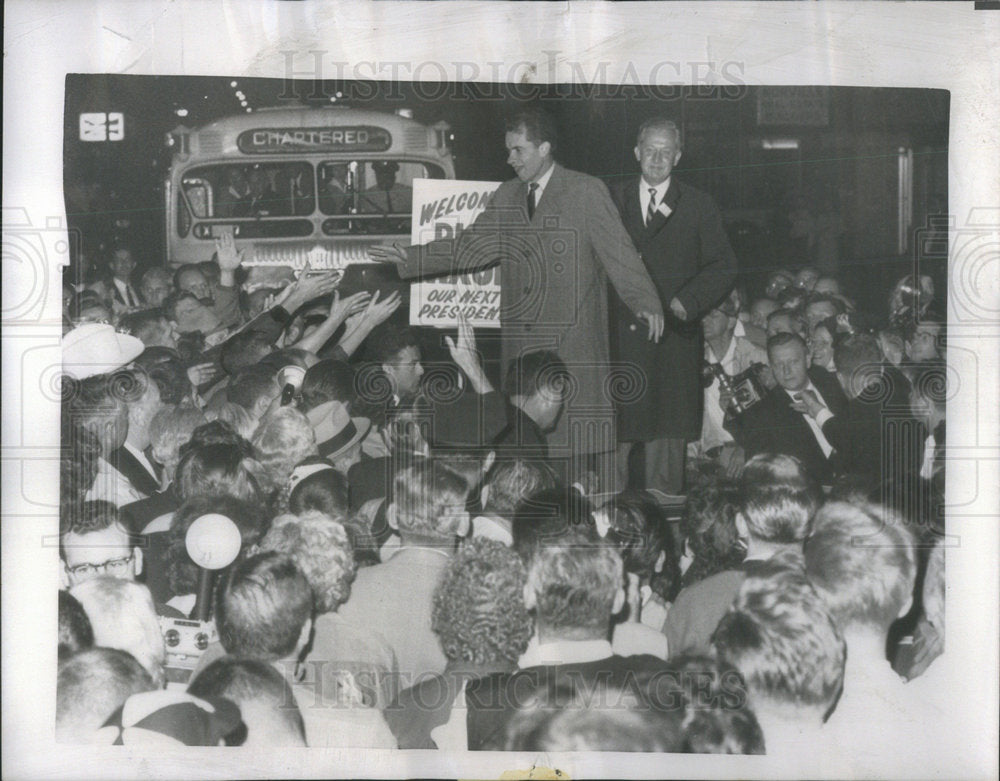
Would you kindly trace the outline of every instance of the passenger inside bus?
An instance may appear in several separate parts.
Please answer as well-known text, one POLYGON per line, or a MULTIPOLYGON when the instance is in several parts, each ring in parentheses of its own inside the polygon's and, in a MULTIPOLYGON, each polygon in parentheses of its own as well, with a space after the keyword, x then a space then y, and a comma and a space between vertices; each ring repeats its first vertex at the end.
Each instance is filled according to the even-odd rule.
POLYGON ((372 220, 365 223, 367 232, 384 233, 409 232, 409 217, 412 206, 412 188, 396 181, 400 166, 396 161, 381 161, 370 164, 375 180, 374 184, 365 190, 362 196, 360 212, 365 213, 379 213, 383 215, 383 220, 372 220), (406 219, 391 219, 389 215, 404 214, 406 219))

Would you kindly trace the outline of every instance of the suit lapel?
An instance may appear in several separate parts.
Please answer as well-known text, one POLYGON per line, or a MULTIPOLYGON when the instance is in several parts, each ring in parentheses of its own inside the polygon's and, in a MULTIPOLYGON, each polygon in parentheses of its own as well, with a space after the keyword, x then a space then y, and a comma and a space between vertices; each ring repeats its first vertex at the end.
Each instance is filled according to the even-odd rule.
POLYGON ((643 237, 646 230, 639 195, 641 177, 632 177, 625 186, 623 202, 625 214, 623 220, 630 235, 634 237, 643 237))
MULTIPOLYGON (((565 169, 557 163, 554 163, 551 175, 541 195, 536 204, 534 215, 530 224, 535 225, 544 217, 559 213, 559 207, 565 191, 565 169)), ((526 208, 527 201, 528 185, 522 182, 523 202, 526 208)))

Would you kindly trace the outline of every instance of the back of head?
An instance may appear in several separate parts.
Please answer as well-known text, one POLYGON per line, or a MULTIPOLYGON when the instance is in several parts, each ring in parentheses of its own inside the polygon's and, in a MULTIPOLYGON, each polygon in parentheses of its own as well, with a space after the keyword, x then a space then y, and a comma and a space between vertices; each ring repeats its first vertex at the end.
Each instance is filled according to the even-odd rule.
POLYGON ((395 519, 401 536, 410 535, 451 541, 462 532, 462 525, 467 516, 464 511, 469 486, 464 479, 442 465, 426 459, 421 463, 405 468, 396 475, 393 488, 393 505, 389 511, 395 513, 395 519))
POLYGON ((385 324, 375 329, 366 341, 365 348, 365 357, 374 364, 392 363, 403 350, 408 347, 414 347, 419 348, 420 343, 415 331, 407 327, 402 327, 391 324, 385 324))
POLYGON ((679 561, 664 511, 649 494, 643 491, 628 490, 619 494, 597 513, 606 512, 610 524, 606 538, 620 550, 626 572, 638 576, 641 583, 650 585, 653 591, 666 601, 672 601, 679 587, 680 580, 679 561))
POLYGON ((276 373, 267 368, 255 364, 241 369, 232 376, 226 391, 228 400, 241 406, 248 410, 252 411, 264 397, 273 398, 280 390, 277 385, 276 373))
POLYGON ((432 629, 437 635, 445 655, 450 661, 486 665, 503 665, 513 667, 526 648, 532 632, 531 620, 522 598, 527 575, 522 563, 515 553, 496 541, 483 539, 470 539, 464 543, 445 571, 435 591, 432 616, 432 629))
POLYGON ((305 415, 293 407, 283 407, 268 414, 260 423, 252 439, 259 460, 265 470, 271 489, 284 487, 296 464, 308 456, 318 455, 315 432, 305 415))
POLYGON ((259 503, 261 498, 260 478, 262 469, 258 463, 248 458, 237 448, 220 443, 207 445, 189 450, 182 456, 176 470, 176 491, 183 500, 196 496, 228 494, 252 503, 259 503))
POLYGON ((248 445, 259 423, 247 409, 233 402, 223 401, 215 405, 214 402, 211 410, 206 409, 206 413, 212 420, 225 424, 246 441, 248 445))
POLYGON ((863 378, 879 373, 882 357, 877 340, 874 336, 862 333, 847 336, 834 342, 834 361, 838 374, 846 379, 856 376, 863 378))
POLYGON ((682 752, 683 740, 680 719, 675 715, 645 708, 627 691, 602 692, 601 700, 609 700, 609 707, 588 707, 585 696, 566 688, 552 687, 519 708, 516 717, 509 720, 503 745, 491 746, 496 749, 537 752, 565 751, 682 752))
POLYGON ((230 655, 270 662, 280 660, 292 654, 304 639, 301 635, 312 614, 313 605, 312 594, 308 581, 291 558, 274 552, 252 556, 234 568, 216 597, 215 618, 221 644, 230 655))
POLYGON ((295 515, 300 515, 309 511, 319 512, 336 519, 342 519, 347 515, 349 507, 347 478, 324 458, 317 456, 304 459, 293 470, 290 479, 292 486, 288 501, 288 511, 295 515))
POLYGON ((95 645, 127 651, 143 666, 157 685, 162 685, 164 677, 165 648, 153 600, 149 590, 146 586, 133 581, 107 576, 99 576, 74 586, 70 592, 82 605, 92 626, 95 645))
POLYGON ((543 490, 555 489, 557 481, 555 473, 546 462, 539 460, 515 459, 497 459, 485 480, 486 496, 483 510, 512 521, 517 505, 530 495, 543 490))
POLYGON ((740 503, 739 489, 735 482, 724 478, 718 478, 693 488, 688 495, 682 527, 687 546, 694 558, 684 575, 684 583, 693 583, 722 571, 736 568, 745 559, 746 547, 740 540, 735 521, 740 503))
POLYGON ((261 551, 274 551, 291 557, 305 576, 313 590, 316 613, 334 612, 349 597, 351 584, 356 572, 355 562, 347 534, 342 524, 328 516, 316 511, 310 511, 299 517, 288 515, 280 516, 274 520, 270 529, 258 546, 261 551))
POLYGON ((112 648, 101 647, 82 651, 60 664, 57 678, 56 737, 57 742, 86 742, 131 695, 157 688, 149 674, 137 660, 127 652, 112 648))
POLYGON ((883 634, 910 604, 915 579, 915 563, 911 533, 890 512, 875 505, 861 505, 833 502, 827 504, 816 514, 811 535, 805 544, 805 560, 808 577, 826 602, 838 626, 846 633, 855 628, 883 634))
POLYGON ((88 649, 94 645, 93 629, 82 605, 65 590, 59 590, 58 595, 58 658, 61 663, 75 654, 88 649))
POLYGON ((818 504, 818 491, 807 475, 800 461, 792 456, 766 453, 752 457, 745 465, 740 476, 740 511, 751 537, 763 542, 788 545, 799 544, 808 536, 812 519, 818 504))
POLYGON ((356 398, 354 368, 346 362, 333 359, 324 359, 315 364, 307 370, 302 385, 302 411, 306 412, 326 402, 337 401, 349 406, 356 398))
POLYGON ((166 407, 155 414, 150 423, 149 433, 152 452, 155 459, 164 466, 169 476, 173 478, 180 459, 181 446, 190 441, 195 430, 206 422, 204 414, 198 408, 178 407, 166 407))
POLYGON ((547 392, 561 395, 565 393, 565 384, 569 377, 568 368, 555 351, 541 350, 520 355, 509 364, 505 378, 504 389, 508 396, 518 396, 528 398, 543 392, 547 392))
POLYGON ((597 540, 598 536, 592 514, 593 509, 589 501, 575 490, 564 486, 559 486, 531 494, 520 502, 515 510, 512 526, 513 548, 528 566, 539 549, 549 546, 562 544, 564 536, 581 533, 592 540, 597 540))
POLYGON ((617 601, 623 598, 624 571, 621 556, 613 546, 601 540, 595 541, 587 532, 573 531, 563 536, 558 544, 539 547, 532 558, 528 571, 527 593, 533 595, 528 608, 534 608, 539 630, 556 637, 577 638, 605 636, 617 601))
POLYGON ((729 611, 720 622, 713 636, 713 643, 720 656, 739 670, 746 681, 754 708, 769 706, 769 710, 791 720, 812 716, 822 719, 835 702, 841 690, 846 652, 845 643, 824 602, 806 579, 801 556, 794 554, 778 554, 747 577, 729 611))
POLYGON ((305 745, 305 733, 303 719, 289 684, 273 666, 257 660, 226 657, 213 662, 203 669, 189 685, 187 691, 191 695, 205 699, 221 697, 234 702, 239 708, 242 719, 247 727, 247 736, 243 746, 280 747, 305 745))
POLYGON ((241 370, 255 364, 270 353, 273 348, 271 341, 265 334, 259 331, 249 329, 236 334, 223 345, 220 354, 220 364, 227 375, 231 376, 235 375, 241 370))

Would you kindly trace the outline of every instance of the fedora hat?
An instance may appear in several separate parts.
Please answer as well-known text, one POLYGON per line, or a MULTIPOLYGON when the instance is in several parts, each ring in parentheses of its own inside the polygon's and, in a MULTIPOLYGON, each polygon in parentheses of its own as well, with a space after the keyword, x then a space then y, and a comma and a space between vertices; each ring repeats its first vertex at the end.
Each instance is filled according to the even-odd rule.
POLYGON ((113 326, 106 324, 88 323, 71 330, 63 337, 61 345, 64 373, 75 380, 82 380, 94 376, 111 372, 130 363, 142 353, 145 347, 142 341, 135 337, 117 332, 113 326))
POLYGON ((371 420, 363 417, 350 417, 345 406, 339 401, 324 402, 305 414, 314 430, 319 454, 333 461, 366 436, 371 427, 371 420))

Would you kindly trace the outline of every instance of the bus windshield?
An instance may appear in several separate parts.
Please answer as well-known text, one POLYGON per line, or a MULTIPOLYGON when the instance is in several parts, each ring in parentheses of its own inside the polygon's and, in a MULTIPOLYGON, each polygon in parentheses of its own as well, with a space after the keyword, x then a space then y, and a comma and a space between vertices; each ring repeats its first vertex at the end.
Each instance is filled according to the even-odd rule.
MULTIPOLYGON (((409 233, 412 202, 412 183, 415 178, 445 178, 445 171, 437 165, 417 161, 354 159, 321 161, 314 166, 310 162, 226 163, 199 166, 186 170, 181 180, 183 202, 177 206, 196 220, 227 219, 265 220, 269 218, 302 218, 316 214, 325 217, 322 228, 325 235, 365 233, 409 233)), ((179 230, 186 228, 186 215, 180 213, 179 230)), ((267 233, 277 235, 282 231, 275 224, 267 233)))

